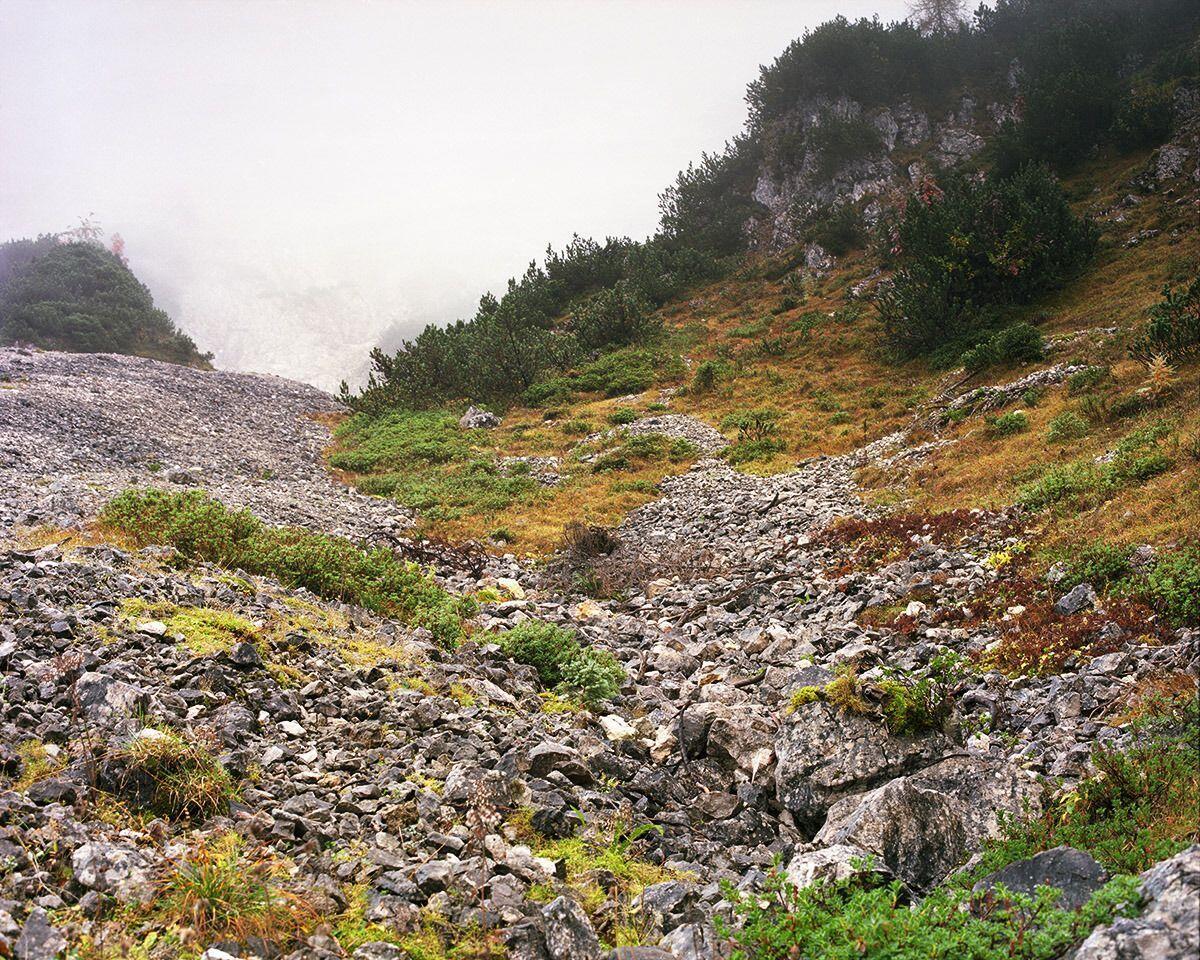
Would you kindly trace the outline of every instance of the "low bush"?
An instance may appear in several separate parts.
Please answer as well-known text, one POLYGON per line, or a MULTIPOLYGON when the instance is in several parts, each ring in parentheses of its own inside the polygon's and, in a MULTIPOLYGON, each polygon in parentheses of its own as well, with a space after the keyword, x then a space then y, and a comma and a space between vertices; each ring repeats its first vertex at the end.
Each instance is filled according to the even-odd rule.
POLYGON ((732 465, 770 460, 777 455, 786 452, 787 446, 785 441, 777 437, 766 437, 752 440, 739 440, 729 445, 723 452, 723 458, 732 465))
POLYGON ((1148 365, 1159 356, 1172 363, 1184 363, 1200 357, 1200 278, 1196 278, 1187 288, 1176 291, 1169 287, 1164 288, 1161 301, 1151 308, 1149 320, 1133 342, 1130 349, 1131 356, 1148 365))
POLYGON ((624 670, 610 653, 583 647, 575 631, 544 622, 530 620, 498 635, 496 641, 504 652, 515 660, 532 666, 545 686, 570 692, 579 696, 585 703, 594 704, 610 699, 618 693, 624 677, 624 670))
POLYGON ((607 419, 610 424, 617 425, 626 425, 631 423, 638 419, 638 412, 634 409, 630 407, 622 407, 608 415, 607 419))
POLYGON ((987 905, 973 904, 969 890, 940 887, 914 907, 899 880, 872 888, 855 878, 796 889, 781 871, 770 876, 761 892, 742 893, 728 885, 725 890, 740 926, 735 930, 722 930, 733 941, 731 960, 794 960, 799 957, 819 957, 823 960, 859 960, 863 957, 922 960, 933 957, 969 957, 973 960, 1051 960, 1088 935, 1095 926, 1134 912, 1137 899, 1137 878, 1118 878, 1096 893, 1085 907, 1077 911, 1056 908, 1057 890, 1043 890, 1036 898, 1010 893, 987 905))
POLYGON ((338 447, 329 455, 329 463, 335 468, 357 473, 386 469, 416 468, 465 460, 471 456, 471 443, 481 438, 483 431, 464 431, 453 414, 442 410, 424 411, 396 410, 377 416, 357 414, 339 425, 335 432, 338 447))
POLYGON ((816 169, 818 177, 827 178, 836 175, 843 167, 880 151, 882 145, 879 132, 870 122, 858 117, 843 117, 826 110, 821 115, 818 124, 809 132, 808 143, 817 158, 816 169))
POLYGON ((1044 338, 1040 332, 1030 324, 1022 322, 1005 328, 961 355, 960 361, 966 370, 974 372, 990 367, 1036 361, 1043 358, 1045 350, 1044 338))
POLYGON ((1068 392, 1072 395, 1076 395, 1089 392, 1110 378, 1111 372, 1109 368, 1100 366, 1089 366, 1070 375, 1067 380, 1068 392))
MULTIPOLYGON (((866 244, 867 236, 862 220, 854 206, 849 203, 840 203, 819 211, 810 218, 805 234, 809 240, 819 245, 834 256, 840 257, 853 250, 862 248, 866 244)), ((797 305, 793 300, 793 307, 797 305)))
POLYGON ((1160 421, 1132 432, 1115 447, 1112 458, 1102 462, 1086 458, 1051 467, 1040 478, 1021 487, 1017 499, 1021 505, 1034 509, 1057 506, 1078 510, 1089 508, 1105 501, 1121 489, 1139 484, 1170 469, 1174 463, 1173 457, 1163 447, 1165 442, 1175 435, 1173 425, 1168 421, 1160 421))
POLYGON ((635 343, 648 339, 661 330, 661 321, 652 316, 650 306, 637 290, 623 281, 594 295, 574 311, 569 326, 582 348, 588 350, 635 343))
POLYGON ((155 544, 172 546, 185 557, 205 560, 251 573, 274 577, 287 587, 303 587, 320 596, 345 601, 430 629, 443 645, 452 645, 464 636, 463 618, 474 613, 473 601, 451 595, 438 585, 430 573, 385 548, 362 549, 348 540, 302 529, 268 526, 247 510, 232 510, 200 491, 170 492, 152 490, 129 490, 108 502, 101 514, 101 523, 141 546, 155 544))
POLYGON ((607 353, 570 371, 533 384, 523 392, 523 401, 531 406, 565 402, 582 393, 597 393, 611 397, 640 393, 656 384, 678 380, 683 374, 683 364, 678 356, 645 347, 627 347, 607 353))
POLYGON ((702 394, 710 392, 714 389, 723 372, 720 364, 712 360, 706 360, 697 366, 690 385, 691 393, 702 394))
POLYGON ((1051 443, 1065 443, 1085 437, 1090 429, 1089 423, 1077 413, 1068 410, 1056 415, 1049 423, 1047 433, 1047 440, 1051 443))
POLYGON ((1028 415, 1023 411, 1017 410, 1002 414, 989 421, 988 425, 990 434, 997 437, 1003 437, 1025 432, 1029 429, 1028 415))

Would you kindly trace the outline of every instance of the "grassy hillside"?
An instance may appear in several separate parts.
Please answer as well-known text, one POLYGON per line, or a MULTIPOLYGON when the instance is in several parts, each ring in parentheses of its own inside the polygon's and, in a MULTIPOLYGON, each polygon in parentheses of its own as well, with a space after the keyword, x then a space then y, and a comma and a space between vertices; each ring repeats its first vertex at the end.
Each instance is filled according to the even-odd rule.
MULTIPOLYGON (((341 425, 330 462, 369 491, 393 495, 422 509, 424 532, 454 539, 495 535, 521 554, 553 550, 570 521, 609 525, 654 496, 660 479, 687 469, 699 452, 664 442, 652 450, 639 437, 631 455, 588 462, 586 457, 631 446, 620 434, 622 420, 668 412, 688 414, 721 430, 734 445, 723 454, 747 472, 778 472, 807 457, 844 452, 900 429, 914 429, 914 441, 936 439, 941 445, 919 464, 903 470, 868 469, 861 478, 875 501, 929 511, 1011 504, 1055 467, 1088 461, 1141 431, 1167 431, 1150 445, 1168 451, 1170 465, 1156 475, 1054 506, 1043 519, 1048 544, 1099 537, 1130 544, 1200 537, 1200 366, 1194 361, 1173 365, 1173 384, 1154 402, 1136 399, 1147 380, 1146 366, 1129 358, 1129 342, 1166 285, 1181 286, 1198 275, 1200 248, 1191 207, 1169 192, 1159 192, 1115 216, 1099 215, 1100 250, 1085 273, 1017 310, 1011 320, 1033 323, 1048 342, 1044 360, 995 366, 968 377, 960 368, 940 370, 926 360, 897 361, 885 351, 874 306, 850 291, 879 268, 877 254, 856 250, 824 277, 792 265, 796 250, 749 263, 731 277, 695 288, 655 313, 663 332, 651 342, 605 355, 548 382, 545 402, 513 405, 497 429, 464 432, 457 427, 458 405, 443 413, 393 411, 382 423, 363 414, 341 425), (1089 366, 1096 371, 994 411, 937 417, 945 399, 984 384, 1002 383, 1061 362, 1089 366), (506 476, 493 465, 504 456, 560 457, 563 483, 545 487, 518 469, 506 476), (1051 442, 1049 425, 1069 412, 1088 422, 1082 436, 1051 442), (1028 427, 1004 436, 988 420, 1021 407, 1028 427), (757 446, 738 425, 757 411, 769 422, 757 446), (1131 246, 1128 240, 1147 231, 1158 232, 1131 246)), ((1093 160, 1064 182, 1077 213, 1101 215, 1129 193, 1129 181, 1146 166, 1149 151, 1093 160)))

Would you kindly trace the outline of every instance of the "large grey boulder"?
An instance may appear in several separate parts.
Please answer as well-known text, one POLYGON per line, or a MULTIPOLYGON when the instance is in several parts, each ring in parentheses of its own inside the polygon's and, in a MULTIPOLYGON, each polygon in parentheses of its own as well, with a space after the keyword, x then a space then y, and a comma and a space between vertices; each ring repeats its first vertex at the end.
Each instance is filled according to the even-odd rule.
POLYGON ((67 948, 67 941, 64 935, 50 923, 45 910, 39 907, 31 911, 22 928, 21 932, 14 945, 14 955, 17 960, 53 960, 67 948))
POLYGON ((982 878, 973 888, 975 895, 984 894, 999 885, 1013 893, 1034 897, 1038 886, 1049 886, 1061 891, 1056 906, 1073 910, 1083 906, 1097 890, 1101 888, 1109 878, 1104 868, 1087 853, 1067 846, 1060 846, 1037 854, 1030 858, 1015 862, 982 878))
POLYGON ((544 936, 547 952, 551 960, 599 960, 603 952, 598 938, 587 916, 577 902, 567 897, 560 896, 542 909, 545 920, 544 936))
POLYGON ((860 847, 844 844, 836 844, 832 846, 798 853, 794 856, 786 868, 787 879, 794 886, 801 889, 820 882, 834 882, 858 876, 871 876, 882 881, 892 879, 892 873, 878 858, 860 847))
POLYGON ((148 705, 147 694, 141 688, 98 672, 89 671, 80 675, 75 685, 75 694, 82 717, 99 726, 110 726, 126 722, 148 705))
POLYGON ((901 880, 919 890, 927 890, 957 866, 987 838, 999 833, 999 814, 1018 815, 1037 806, 1040 789, 1033 777, 1006 761, 962 756, 948 758, 920 772, 897 778, 873 790, 841 800, 830 809, 828 819, 814 839, 824 845, 849 844, 874 854, 901 880))
POLYGON ((710 923, 691 923, 679 926, 665 936, 659 943, 659 947, 670 953, 677 960, 718 960, 729 955, 730 944, 728 939, 720 936, 710 923))
POLYGON ((799 827, 810 834, 819 828, 829 808, 842 797, 866 791, 888 780, 930 764, 945 753, 949 742, 939 734, 917 737, 891 737, 882 725, 873 718, 842 712, 822 702, 815 702, 797 710, 779 732, 775 745, 777 760, 775 778, 779 803, 793 814, 799 827))
POLYGON ((144 904, 152 899, 155 889, 152 860, 135 846, 96 840, 82 845, 73 852, 71 860, 74 877, 77 882, 88 889, 113 896, 119 902, 144 904))
POLYGON ((495 414, 472 405, 460 419, 459 424, 463 429, 490 429, 500 425, 501 419, 495 414))
POLYGON ((1145 906, 1138 917, 1120 918, 1111 924, 1097 929, 1071 955, 1073 960, 1191 960, 1200 955, 1200 844, 1196 844, 1141 874, 1141 890, 1145 906))

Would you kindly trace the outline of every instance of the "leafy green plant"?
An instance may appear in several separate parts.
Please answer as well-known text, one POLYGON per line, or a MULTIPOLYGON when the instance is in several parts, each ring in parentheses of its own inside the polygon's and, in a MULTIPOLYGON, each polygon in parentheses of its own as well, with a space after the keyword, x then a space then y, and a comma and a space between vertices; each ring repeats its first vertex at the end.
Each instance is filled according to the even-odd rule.
POLYGON ((988 422, 989 431, 993 436, 1000 437, 1026 432, 1029 428, 1029 422, 1028 415, 1023 411, 1018 410, 1001 414, 988 422))
POLYGON ((606 651, 598 651, 581 645, 577 632, 544 622, 528 620, 509 630, 499 634, 496 641, 504 652, 515 660, 534 667, 542 683, 548 687, 575 692, 585 703, 594 704, 613 698, 618 692, 625 673, 613 656, 606 651))
POLYGON ((804 956, 835 960, 858 960, 863 957, 885 957, 897 960, 927 960, 931 957, 970 957, 976 960, 1049 960, 1084 938, 1096 925, 1133 913, 1137 900, 1137 878, 1119 878, 1109 883, 1078 912, 1054 907, 1059 892, 1046 888, 1033 897, 1002 891, 988 902, 972 904, 970 892, 954 888, 939 888, 914 906, 908 905, 906 893, 899 881, 871 888, 855 878, 797 889, 779 872, 770 875, 762 892, 741 893, 729 885, 724 889, 740 925, 735 929, 722 929, 733 941, 731 960, 789 960, 804 956))
POLYGON ((416 564, 402 560, 386 548, 363 549, 344 539, 302 529, 269 526, 246 510, 231 510, 199 490, 171 493, 158 490, 129 490, 108 502, 101 514, 101 522, 139 545, 160 544, 173 546, 184 557, 206 560, 250 573, 274 577, 288 587, 305 587, 320 596, 346 601, 429 628, 441 644, 452 645, 464 636, 462 619, 475 611, 470 598, 452 596, 436 583, 432 575, 416 564))
POLYGON ((1089 366, 1070 375, 1067 380, 1068 392, 1073 395, 1085 393, 1100 385, 1110 378, 1111 372, 1108 367, 1096 366, 1089 366))
POLYGON ((1049 423, 1047 433, 1047 440, 1052 443, 1065 443, 1085 437, 1090 429, 1090 424, 1082 417, 1073 411, 1068 410, 1057 415, 1049 423))
POLYGON ((1035 361, 1043 358, 1045 350, 1044 338, 1038 329, 1024 321, 1007 327, 962 354, 959 362, 968 370, 974 372, 993 366, 1035 361))
POLYGON ((1081 509, 1103 502, 1120 489, 1139 484, 1170 469, 1174 463, 1173 456, 1162 447, 1175 436, 1175 426, 1170 420, 1159 420, 1144 427, 1131 431, 1117 445, 1111 457, 1101 461, 1086 458, 1051 467, 1041 477, 1022 486, 1018 495, 1018 503, 1036 509, 1056 504, 1081 509))

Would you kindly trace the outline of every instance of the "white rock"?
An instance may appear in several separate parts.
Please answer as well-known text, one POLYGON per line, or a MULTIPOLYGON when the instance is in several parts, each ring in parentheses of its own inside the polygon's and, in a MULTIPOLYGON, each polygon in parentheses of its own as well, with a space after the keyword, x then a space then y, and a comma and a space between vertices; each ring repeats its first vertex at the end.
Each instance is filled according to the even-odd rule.
POLYGON ((617 742, 633 738, 637 735, 637 730, 623 718, 617 715, 606 715, 600 718, 599 722, 609 740, 617 742))

